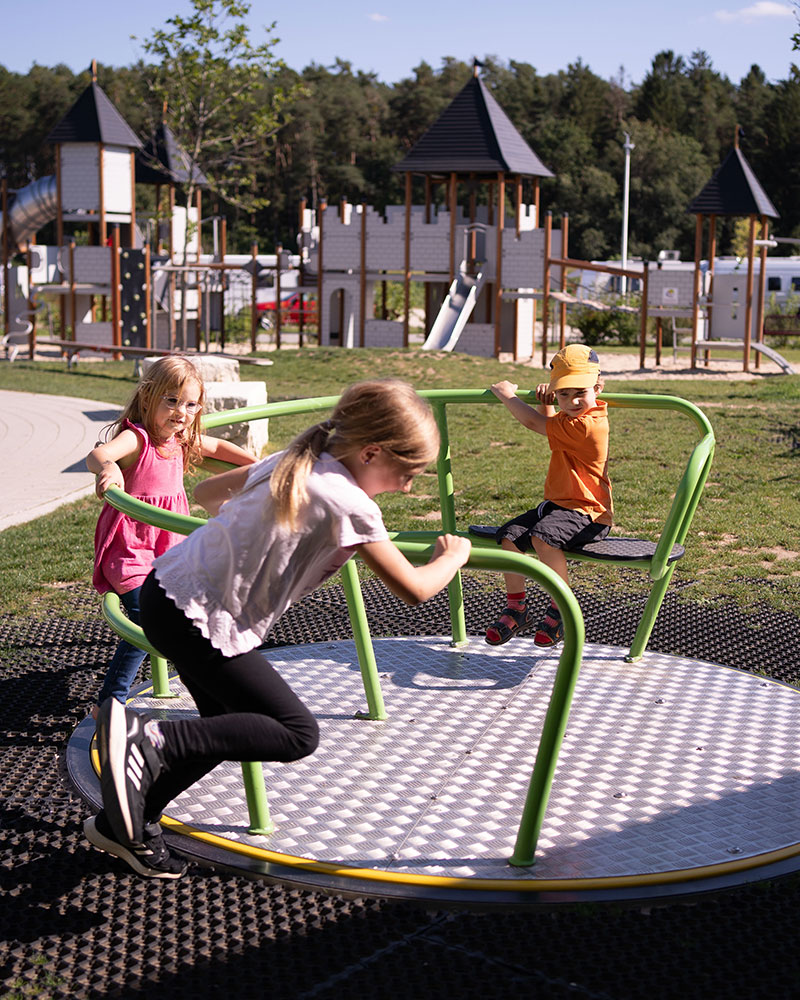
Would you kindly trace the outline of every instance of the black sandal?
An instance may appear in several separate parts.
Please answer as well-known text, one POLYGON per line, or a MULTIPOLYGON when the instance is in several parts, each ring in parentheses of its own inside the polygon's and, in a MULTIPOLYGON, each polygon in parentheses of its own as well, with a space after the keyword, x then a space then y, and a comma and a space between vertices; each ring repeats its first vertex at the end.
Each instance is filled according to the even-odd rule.
POLYGON ((538 647, 547 647, 552 646, 564 639, 564 627, 560 614, 556 609, 551 607, 537 627, 534 642, 538 647))
POLYGON ((515 635, 528 630, 535 626, 527 605, 521 609, 514 609, 507 607, 496 622, 488 628, 485 639, 488 644, 496 646, 506 643, 515 635), (499 639, 491 639, 487 633, 491 630, 497 631, 499 639), (515 624, 511 627, 501 620, 505 617, 511 619, 515 624))

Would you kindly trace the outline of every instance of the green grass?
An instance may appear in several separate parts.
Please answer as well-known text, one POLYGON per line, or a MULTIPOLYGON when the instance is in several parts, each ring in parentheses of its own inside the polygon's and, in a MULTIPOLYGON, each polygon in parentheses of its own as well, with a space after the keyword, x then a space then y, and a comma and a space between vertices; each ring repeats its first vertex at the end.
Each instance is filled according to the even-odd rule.
MULTIPOLYGON (((800 377, 780 377, 755 381, 607 381, 607 391, 679 394, 703 408, 714 425, 718 443, 714 465, 675 579, 693 581, 683 592, 689 599, 705 601, 733 600, 745 605, 756 596, 778 608, 795 610, 800 596, 800 468, 800 377), (754 589, 753 580, 770 582, 754 589)), ((540 499, 549 454, 545 439, 524 430, 500 405, 448 408, 459 527, 475 522, 494 523, 540 499)), ((529 389, 545 377, 541 369, 461 355, 433 356, 418 351, 382 350, 352 351, 325 348, 273 352, 271 368, 241 365, 241 378, 266 381, 270 401, 337 393, 350 382, 379 374, 404 377, 420 388, 480 388, 506 377, 529 389)), ((688 420, 676 414, 613 410, 610 469, 615 499, 617 533, 656 538, 697 432, 688 420)), ((68 505, 36 521, 0 532, 0 591, 4 610, 46 613, 65 604, 59 597, 66 585, 91 579, 92 539, 99 504, 91 498, 68 505)), ((113 403, 124 403, 135 385, 132 362, 79 362, 71 373, 60 362, 0 364, 0 388, 78 396, 113 403)), ((437 527, 438 493, 434 475, 418 478, 412 495, 385 496, 380 500, 388 526, 399 529, 437 527)), ((582 588, 636 587, 640 575, 584 564, 574 570, 582 588)), ((280 448, 310 421, 307 415, 270 421, 271 449, 280 448)))

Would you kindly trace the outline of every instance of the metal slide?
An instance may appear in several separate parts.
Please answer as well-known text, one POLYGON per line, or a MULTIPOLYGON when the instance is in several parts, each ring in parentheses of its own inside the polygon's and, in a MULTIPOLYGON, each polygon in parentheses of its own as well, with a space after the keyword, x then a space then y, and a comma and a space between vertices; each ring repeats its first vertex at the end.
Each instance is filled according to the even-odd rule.
MULTIPOLYGON (((751 350, 761 353, 778 365, 785 373, 791 375, 798 373, 789 361, 782 356, 778 351, 762 343, 751 341, 751 350)), ((699 349, 706 350, 716 348, 743 351, 743 340, 705 340, 698 339, 695 346, 699 349)))
POLYGON ((483 272, 474 275, 466 272, 463 260, 458 274, 453 281, 435 322, 426 340, 422 346, 426 350, 452 351, 456 344, 472 311, 485 280, 483 272))
POLYGON ((0 234, 2 234, 3 225, 7 223, 11 243, 18 247, 28 241, 39 228, 54 218, 57 210, 57 188, 55 175, 43 177, 16 191, 15 197, 8 210, 8 217, 5 221, 0 210, 0 234))

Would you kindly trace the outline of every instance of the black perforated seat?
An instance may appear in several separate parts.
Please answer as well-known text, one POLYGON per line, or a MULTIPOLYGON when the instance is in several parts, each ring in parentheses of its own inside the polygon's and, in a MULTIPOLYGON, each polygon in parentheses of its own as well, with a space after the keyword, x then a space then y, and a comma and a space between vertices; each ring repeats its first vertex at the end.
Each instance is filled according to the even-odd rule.
MULTIPOLYGON (((604 539, 588 543, 575 549, 569 550, 569 554, 602 561, 627 562, 647 562, 652 558, 656 550, 656 542, 628 537, 609 536, 604 539)), ((479 525, 469 525, 469 534, 482 539, 495 539, 497 526, 479 525)), ((674 544, 666 562, 673 563, 683 557, 685 549, 682 545, 674 544)))

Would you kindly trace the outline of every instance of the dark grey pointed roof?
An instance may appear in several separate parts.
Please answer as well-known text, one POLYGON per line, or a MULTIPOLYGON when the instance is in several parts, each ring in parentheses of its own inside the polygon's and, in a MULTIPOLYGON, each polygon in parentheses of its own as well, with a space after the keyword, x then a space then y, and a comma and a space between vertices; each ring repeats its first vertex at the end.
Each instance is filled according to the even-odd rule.
POLYGON ((779 214, 759 182, 738 146, 734 146, 710 180, 689 205, 688 212, 696 214, 743 216, 755 214, 778 218, 779 214))
POLYGON ((480 78, 474 75, 465 86, 419 140, 405 158, 392 168, 396 171, 423 173, 470 173, 495 175, 499 172, 528 176, 547 177, 554 176, 527 144, 480 78))
POLYGON ((91 82, 67 113, 48 135, 47 141, 51 143, 101 143, 105 145, 115 145, 137 149, 141 147, 141 142, 107 96, 96 82, 91 82))
POLYGON ((135 177, 137 182, 148 184, 162 184, 166 183, 187 184, 192 173, 197 187, 208 187, 208 180, 198 166, 192 167, 185 151, 178 143, 173 133, 163 121, 158 127, 155 134, 136 155, 135 177))

